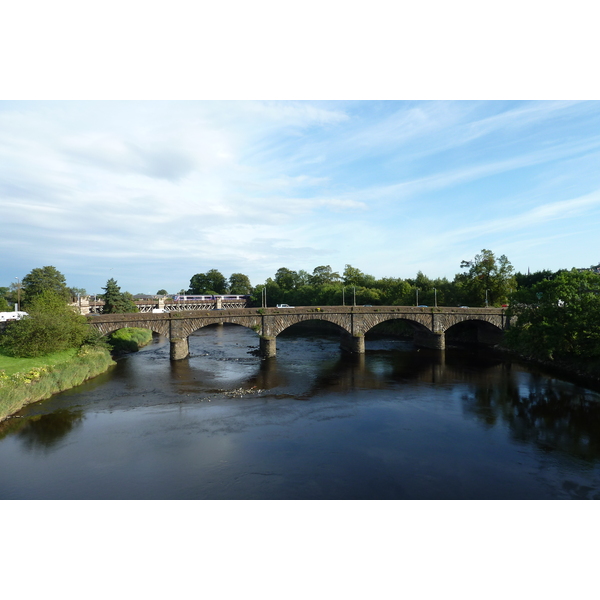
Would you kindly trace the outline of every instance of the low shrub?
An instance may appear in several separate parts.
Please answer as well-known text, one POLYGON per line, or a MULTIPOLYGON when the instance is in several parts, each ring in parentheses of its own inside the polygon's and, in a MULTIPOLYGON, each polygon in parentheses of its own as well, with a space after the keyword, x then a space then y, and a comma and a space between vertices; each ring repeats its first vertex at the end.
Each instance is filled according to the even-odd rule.
POLYGON ((136 352, 142 347, 148 344, 152 341, 152 331, 147 329, 139 328, 123 328, 111 334, 108 338, 108 343, 111 348, 113 353, 120 354, 132 352, 136 352))

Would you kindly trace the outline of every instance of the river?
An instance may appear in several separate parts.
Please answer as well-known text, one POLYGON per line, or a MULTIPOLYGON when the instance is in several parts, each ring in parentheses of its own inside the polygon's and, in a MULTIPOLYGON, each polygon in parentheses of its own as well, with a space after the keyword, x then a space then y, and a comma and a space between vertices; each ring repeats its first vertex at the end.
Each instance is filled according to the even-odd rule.
POLYGON ((228 325, 206 327, 190 337, 190 359, 170 362, 168 340, 158 337, 142 351, 120 359, 108 372, 76 388, 30 406, 0 426, 0 499, 585 499, 600 498, 600 394, 529 367, 477 350, 449 348, 444 352, 415 350, 411 343, 389 338, 367 339, 365 356, 343 355, 336 334, 291 328, 277 338, 277 357, 264 361, 257 355, 258 337, 250 329, 228 325))

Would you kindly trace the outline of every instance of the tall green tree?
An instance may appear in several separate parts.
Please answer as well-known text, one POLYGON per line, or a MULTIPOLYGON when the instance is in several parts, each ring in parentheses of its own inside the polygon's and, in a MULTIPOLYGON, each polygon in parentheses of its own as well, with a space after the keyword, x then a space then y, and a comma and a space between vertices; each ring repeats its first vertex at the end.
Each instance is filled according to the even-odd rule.
POLYGON ((70 298, 70 293, 66 285, 65 276, 52 266, 46 266, 41 268, 36 268, 24 277, 21 283, 22 291, 22 305, 27 308, 33 301, 35 297, 47 291, 51 291, 66 301, 70 298))
POLYGON ((245 274, 239 273, 232 273, 229 278, 228 285, 229 293, 234 294, 238 294, 247 295, 252 293, 252 287, 249 278, 245 274))
POLYGON ((501 255, 497 260, 492 251, 484 249, 471 260, 461 262, 461 268, 467 269, 466 273, 460 274, 455 277, 455 282, 460 288, 464 303, 476 306, 485 304, 487 298, 488 305, 495 306, 508 302, 511 293, 515 291, 517 286, 513 267, 505 255, 501 255))
POLYGON ((217 269, 212 269, 205 273, 196 274, 191 278, 189 292, 191 294, 206 294, 210 293, 221 294, 225 294, 227 290, 227 280, 217 269))
POLYGON ((295 289, 298 285, 299 281, 298 272, 282 267, 276 273, 274 279, 277 284, 281 289, 286 290, 291 290, 295 289))
POLYGON ((310 278, 310 284, 314 285, 318 285, 331 284, 341 282, 341 278, 338 272, 333 272, 331 266, 328 265, 324 266, 319 266, 315 267, 312 274, 310 278))
POLYGON ((107 282, 106 286, 104 287, 105 293, 101 296, 104 301, 103 314, 129 313, 133 313, 139 310, 135 304, 131 295, 132 294, 122 293, 115 279, 111 278, 107 282))

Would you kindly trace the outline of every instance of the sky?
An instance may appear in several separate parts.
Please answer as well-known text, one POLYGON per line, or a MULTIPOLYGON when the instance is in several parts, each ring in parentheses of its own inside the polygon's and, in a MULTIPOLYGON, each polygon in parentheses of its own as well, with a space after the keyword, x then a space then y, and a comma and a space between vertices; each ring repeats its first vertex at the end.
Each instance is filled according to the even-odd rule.
POLYGON ((311 272, 316 266, 328 265, 341 274, 347 263, 377 277, 414 277, 419 270, 431 277, 455 277, 462 260, 470 260, 484 248, 507 257, 517 271, 585 267, 600 263, 600 104, 596 101, 134 101, 0 101, 0 251, 5 258, 0 271, 0 285, 8 285, 37 267, 52 265, 65 275, 68 284, 97 294, 111 277, 130 293, 174 292, 187 287, 192 276, 216 268, 225 275, 244 272, 256 286, 282 267, 311 272))
POLYGON ((9 286, 36 268, 52 265, 65 275, 68 285, 99 294, 110 277, 131 294, 186 290, 193 275, 217 268, 225 276, 244 272, 256 286, 282 267, 310 272, 323 264, 342 274, 346 263, 376 277, 452 277, 483 248, 507 257, 517 271, 586 267, 600 263, 600 249, 596 238, 600 217, 600 95, 596 77, 596 18, 586 2, 573 0, 570 11, 528 0, 507 0, 502 11, 468 0, 401 4, 374 0, 366 11, 358 5, 326 0, 282 4, 271 0, 203 5, 174 0, 166 11, 162 4, 107 0, 102 11, 68 0, 12 4, 6 7, 0 26, 0 55, 4 56, 0 86, 0 286, 9 286))

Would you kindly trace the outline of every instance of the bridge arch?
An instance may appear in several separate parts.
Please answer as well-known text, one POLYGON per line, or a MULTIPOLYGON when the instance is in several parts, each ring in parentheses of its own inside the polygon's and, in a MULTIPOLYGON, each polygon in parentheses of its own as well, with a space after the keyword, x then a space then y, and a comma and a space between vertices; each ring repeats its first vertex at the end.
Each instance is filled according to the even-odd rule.
POLYGON ((431 333, 432 329, 429 323, 427 323, 427 319, 420 319, 405 315, 377 315, 377 317, 373 319, 365 319, 363 326, 359 329, 359 334, 365 335, 374 329, 374 328, 387 322, 398 321, 405 323, 410 326, 413 331, 425 333, 427 332, 431 333))
POLYGON ((330 314, 315 312, 316 313, 285 315, 277 318, 271 321, 265 328, 265 335, 276 337, 288 328, 301 323, 311 321, 329 323, 334 325, 341 331, 351 335, 351 329, 349 320, 343 315, 330 314))
POLYGON ((169 330, 168 323, 164 322, 150 321, 146 322, 142 321, 138 321, 130 323, 119 322, 111 323, 112 322, 104 323, 91 323, 91 326, 98 330, 103 337, 124 328, 134 328, 147 329, 153 332, 166 337, 169 337, 169 330))
POLYGON ((469 343, 492 346, 499 343, 503 335, 503 329, 496 323, 492 322, 488 319, 478 317, 461 320, 448 327, 445 333, 448 340, 469 343))
POLYGON ((182 337, 187 337, 193 333, 208 326, 229 324, 241 326, 250 329, 260 335, 261 327, 260 319, 250 319, 246 317, 225 316, 223 317, 192 319, 187 319, 178 329, 178 334, 182 337))

